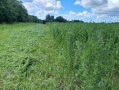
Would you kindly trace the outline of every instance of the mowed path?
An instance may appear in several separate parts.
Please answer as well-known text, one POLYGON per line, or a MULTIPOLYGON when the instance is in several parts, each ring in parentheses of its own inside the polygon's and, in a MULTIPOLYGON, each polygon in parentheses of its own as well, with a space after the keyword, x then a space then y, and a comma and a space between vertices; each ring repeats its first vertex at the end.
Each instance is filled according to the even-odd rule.
MULTIPOLYGON (((53 77, 52 72, 54 68, 55 68, 52 62, 55 60, 55 53, 53 44, 53 40, 48 26, 39 24, 15 24, 11 25, 0 25, 0 90, 51 90, 54 82, 49 80, 52 75, 53 77)), ((55 79, 50 79, 53 80, 55 79)))

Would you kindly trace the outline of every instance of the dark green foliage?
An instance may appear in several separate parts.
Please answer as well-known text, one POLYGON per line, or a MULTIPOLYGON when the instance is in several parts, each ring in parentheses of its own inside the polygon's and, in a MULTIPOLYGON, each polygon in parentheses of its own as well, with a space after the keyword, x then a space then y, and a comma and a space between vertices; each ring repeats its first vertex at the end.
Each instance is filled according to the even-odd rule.
POLYGON ((5 22, 10 23, 15 22, 19 22, 28 21, 26 20, 28 16, 26 9, 23 7, 21 2, 16 0, 1 0, 0 3, 0 22, 5 22))
POLYGON ((68 21, 61 16, 59 16, 55 18, 53 17, 55 16, 51 16, 49 13, 47 16, 46 14, 46 18, 45 21, 48 22, 66 22, 68 21))
POLYGON ((69 22, 78 23, 84 23, 84 21, 78 20, 73 20, 69 22))
POLYGON ((44 24, 46 24, 46 20, 44 20, 40 21, 44 24))
POLYGON ((0 23, 6 23, 21 22, 39 22, 39 19, 37 17, 28 15, 27 11, 24 6, 23 6, 21 1, 15 0, 0 0, 0 23))
POLYGON ((36 16, 30 15, 28 17, 28 22, 34 22, 38 23, 42 20, 39 20, 36 16))
POLYGON ((54 16, 52 16, 49 14, 47 15, 46 16, 46 22, 53 22, 54 20, 54 16))
POLYGON ((68 21, 61 16, 57 16, 59 17, 56 17, 55 21, 58 22, 64 22, 68 21))

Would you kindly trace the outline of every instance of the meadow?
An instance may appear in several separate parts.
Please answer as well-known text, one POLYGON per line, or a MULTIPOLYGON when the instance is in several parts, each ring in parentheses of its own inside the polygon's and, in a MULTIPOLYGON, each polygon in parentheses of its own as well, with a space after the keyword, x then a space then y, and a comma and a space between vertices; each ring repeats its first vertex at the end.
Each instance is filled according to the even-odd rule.
POLYGON ((108 24, 100 23, 102 24, 88 23, 48 23, 44 25, 40 24, 30 23, 21 23, 17 24, 13 24, 9 25, 6 24, 0 25, 0 90, 119 90, 119 24, 108 24))

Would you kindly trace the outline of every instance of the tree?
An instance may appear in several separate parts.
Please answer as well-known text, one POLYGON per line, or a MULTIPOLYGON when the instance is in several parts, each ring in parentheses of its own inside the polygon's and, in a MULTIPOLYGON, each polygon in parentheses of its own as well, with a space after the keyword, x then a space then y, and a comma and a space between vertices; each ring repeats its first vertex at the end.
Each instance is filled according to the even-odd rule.
POLYGON ((28 22, 33 22, 40 23, 41 19, 40 21, 36 16, 30 15, 28 17, 28 22))
POLYGON ((57 17, 56 17, 55 21, 58 22, 66 22, 68 21, 61 16, 57 17))
POLYGON ((73 20, 70 22, 79 23, 84 23, 84 21, 78 20, 73 20))
POLYGON ((23 6, 21 1, 15 0, 0 0, 0 23, 7 22, 5 23, 19 22, 28 22, 28 21, 32 22, 30 21, 35 22, 39 22, 39 19, 35 16, 28 15, 28 13, 24 6, 23 6))
POLYGON ((50 16, 50 21, 53 22, 54 20, 54 16, 50 16))
POLYGON ((47 15, 46 16, 46 22, 53 22, 54 20, 54 16, 52 16, 49 14, 47 15))
POLYGON ((46 15, 46 21, 49 22, 50 20, 50 14, 46 15))

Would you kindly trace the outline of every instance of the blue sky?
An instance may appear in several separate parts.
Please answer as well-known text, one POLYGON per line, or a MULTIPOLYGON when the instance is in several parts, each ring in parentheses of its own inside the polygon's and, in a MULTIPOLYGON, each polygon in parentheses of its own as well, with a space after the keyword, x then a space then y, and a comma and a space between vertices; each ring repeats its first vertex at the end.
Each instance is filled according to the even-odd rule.
POLYGON ((29 14, 34 15, 41 19, 45 19, 45 16, 48 14, 54 15, 55 17, 59 16, 63 16, 65 18, 69 20, 77 19, 82 20, 87 22, 91 21, 100 22, 104 21, 111 22, 119 21, 119 17, 118 19, 119 13, 119 0, 22 0, 23 2, 23 4, 27 10, 29 14))
POLYGON ((67 11, 68 13, 68 11, 81 12, 88 10, 89 11, 91 9, 86 9, 83 7, 79 5, 77 5, 73 4, 77 1, 75 0, 61 0, 62 4, 62 5, 64 8, 64 10, 61 10, 61 13, 67 11))

